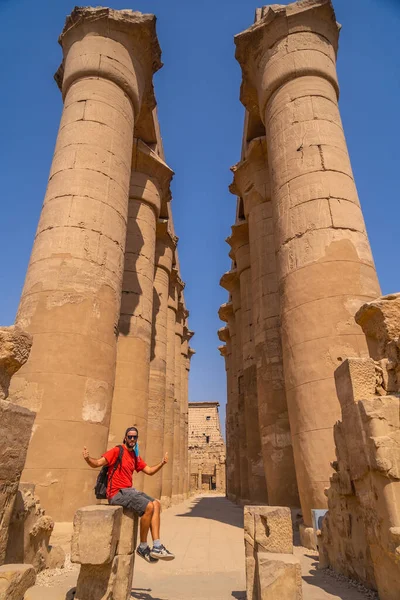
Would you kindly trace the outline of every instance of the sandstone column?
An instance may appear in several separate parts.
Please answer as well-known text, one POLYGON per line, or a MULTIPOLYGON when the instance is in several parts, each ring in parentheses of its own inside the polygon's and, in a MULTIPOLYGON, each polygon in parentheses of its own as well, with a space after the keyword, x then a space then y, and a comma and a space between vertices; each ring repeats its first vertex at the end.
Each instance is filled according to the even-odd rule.
MULTIPOLYGON (((188 411, 189 397, 189 379, 191 364, 191 359, 196 353, 193 348, 189 347, 188 350, 188 355, 186 361, 185 394, 186 398, 185 404, 186 408, 185 421, 185 455, 186 453, 185 462, 185 476, 184 491, 186 498, 189 494, 190 488, 190 468, 189 445, 189 415, 188 411)), ((189 331, 189 341, 193 336, 195 332, 189 331)))
MULTIPOLYGON (((153 290, 156 235, 156 225, 162 202, 169 200, 169 186, 172 176, 172 172, 156 153, 141 141, 135 139, 132 164, 132 172, 129 196, 129 208, 121 307, 119 325, 116 371, 109 439, 109 446, 121 443, 126 428, 133 425, 138 427, 140 453, 147 459, 146 449, 150 368, 153 313, 153 290)), ((135 477, 135 487, 143 489, 144 476, 140 475, 135 477)))
MULTIPOLYGON (((153 293, 153 326, 151 352, 148 413, 146 461, 150 465, 159 463, 163 457, 164 445, 164 423, 166 407, 166 387, 168 310, 169 283, 172 266, 173 256, 177 241, 168 230, 168 220, 160 220, 157 227, 156 260, 153 293)), ((152 497, 161 498, 162 476, 161 470, 151 477, 146 477, 144 481, 144 491, 152 497)))
POLYGON ((180 414, 180 441, 181 467, 179 475, 179 494, 183 499, 186 493, 185 486, 185 482, 187 477, 188 455, 187 447, 188 443, 187 435, 188 425, 188 374, 187 370, 188 352, 188 342, 193 334, 188 329, 186 322, 189 313, 185 308, 184 310, 185 325, 183 326, 180 363, 181 375, 181 391, 180 414))
POLYGON ((257 378, 253 332, 253 325, 250 258, 248 230, 248 223, 244 221, 232 226, 232 234, 227 241, 231 245, 233 257, 236 263, 240 282, 242 347, 244 402, 246 435, 247 439, 247 452, 249 469, 248 473, 250 498, 251 503, 267 503, 267 489, 262 455, 258 411, 257 378))
POLYGON ((257 381, 258 407, 261 442, 269 504, 279 506, 299 507, 299 501, 286 397, 283 366, 281 336, 280 305, 276 267, 275 250, 269 179, 267 167, 267 153, 265 137, 253 139, 247 147, 245 158, 232 168, 235 179, 229 190, 242 198, 244 205, 244 211, 249 227, 249 241, 251 266, 252 318, 257 381))
POLYGON ((77 507, 92 500, 96 472, 84 466, 81 455, 83 445, 87 445, 93 455, 99 455, 106 449, 115 372, 116 333, 121 297, 134 121, 139 112, 143 97, 151 95, 153 72, 160 67, 160 52, 155 33, 155 16, 101 8, 76 8, 68 18, 60 38, 65 60, 57 75, 65 102, 46 194, 16 322, 34 335, 34 343, 30 358, 15 380, 11 396, 15 401, 38 412, 22 480, 34 483, 45 509, 57 520, 70 520, 77 507))
POLYGON ((326 507, 325 487, 329 484, 330 462, 334 457, 332 426, 340 417, 333 376, 335 367, 347 356, 366 355, 366 346, 361 330, 354 324, 353 315, 362 303, 379 295, 379 287, 354 181, 339 112, 336 61, 338 29, 331 1, 315 0, 283 6, 275 5, 266 10, 262 19, 249 29, 236 37, 237 57, 243 69, 242 101, 250 111, 258 110, 266 127, 282 324, 282 338, 286 388, 296 470, 305 526, 311 526, 311 508, 326 507))
POLYGON ((176 504, 182 501, 180 494, 180 473, 183 466, 181 439, 181 349, 183 330, 183 306, 179 300, 180 290, 178 294, 178 302, 175 325, 175 373, 174 377, 175 381, 174 417, 174 454, 173 477, 173 486, 172 503, 176 504))
POLYGON ((231 426, 231 449, 227 453, 227 469, 233 471, 232 490, 230 500, 235 501, 239 501, 241 497, 240 482, 241 478, 240 467, 240 458, 239 429, 238 424, 239 420, 238 399, 238 354, 235 316, 232 301, 222 305, 219 310, 219 316, 221 320, 227 322, 229 330, 231 353, 231 392, 228 397, 228 401, 231 426))
POLYGON ((226 415, 225 421, 226 443, 227 469, 226 470, 226 495, 231 500, 235 500, 234 483, 235 468, 234 453, 233 422, 232 389, 233 385, 232 366, 232 347, 229 326, 219 329, 218 333, 219 339, 226 344, 219 347, 220 353, 225 358, 225 363, 227 386, 227 392, 226 415))
POLYGON ((220 281, 220 285, 230 292, 232 299, 232 306, 234 314, 236 337, 236 366, 235 370, 237 385, 237 437, 236 442, 239 455, 239 470, 240 478, 238 482, 238 498, 241 504, 250 504, 249 479, 249 467, 246 428, 244 397, 243 374, 242 332, 241 297, 239 277, 236 269, 233 269, 223 275, 220 281))
POLYGON ((167 351, 166 374, 166 397, 164 423, 164 453, 168 452, 169 456, 169 460, 162 470, 162 496, 161 498, 163 506, 167 507, 171 504, 175 454, 175 433, 174 429, 175 425, 175 330, 176 316, 178 301, 178 290, 179 280, 176 269, 173 269, 170 276, 168 303, 167 328, 167 351))

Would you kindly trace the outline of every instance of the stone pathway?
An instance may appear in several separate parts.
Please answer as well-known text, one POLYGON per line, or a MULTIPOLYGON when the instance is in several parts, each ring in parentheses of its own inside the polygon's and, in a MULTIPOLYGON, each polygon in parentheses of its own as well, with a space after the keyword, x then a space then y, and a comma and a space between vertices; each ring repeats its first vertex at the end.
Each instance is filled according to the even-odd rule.
MULTIPOLYGON (((190 499, 179 505, 163 511, 161 537, 166 546, 177 555, 173 562, 159 562, 151 565, 136 557, 134 578, 131 599, 140 600, 245 600, 245 582, 243 528, 243 510, 230 502, 225 497, 216 495, 203 495, 190 499)), ((303 572, 303 582, 304 600, 365 600, 369 596, 360 592, 346 582, 340 581, 316 569, 317 557, 305 549, 297 547, 294 552, 301 557, 303 572)), ((52 578, 50 588, 35 586, 27 600, 73 600, 73 594, 66 596, 66 592, 72 588, 76 580, 76 571, 52 578)))

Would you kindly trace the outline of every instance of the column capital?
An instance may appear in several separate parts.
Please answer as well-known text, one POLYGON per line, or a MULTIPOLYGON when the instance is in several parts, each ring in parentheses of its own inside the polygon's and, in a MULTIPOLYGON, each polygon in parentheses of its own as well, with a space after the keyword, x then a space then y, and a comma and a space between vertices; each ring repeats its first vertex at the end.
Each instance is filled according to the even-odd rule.
POLYGON ((187 326, 185 325, 183 329, 183 336, 185 340, 185 341, 189 342, 192 338, 194 335, 194 331, 189 330, 187 326))
POLYGON ((133 198, 138 198, 151 205, 157 215, 168 219, 168 203, 171 199, 170 184, 173 177, 174 173, 162 159, 159 155, 140 139, 134 138, 132 157, 132 171, 129 195, 133 198))
POLYGON ((172 269, 171 276, 171 280, 173 284, 177 289, 179 294, 180 293, 184 290, 185 286, 185 284, 181 278, 179 274, 179 270, 175 267, 172 269))
POLYGON ((228 302, 223 304, 222 304, 219 309, 218 313, 220 320, 221 320, 228 323, 230 319, 234 317, 233 305, 231 301, 228 302))
POLYGON ((152 78, 154 73, 162 67, 161 52, 156 33, 156 17, 151 14, 145 14, 128 10, 118 10, 100 7, 75 7, 66 20, 59 42, 63 49, 64 60, 55 77, 64 97, 74 81, 86 77, 103 78, 108 79, 123 89, 130 98, 137 117, 144 97, 155 106, 152 78))
POLYGON ((218 337, 220 341, 224 342, 228 342, 230 339, 230 331, 228 326, 224 326, 218 330, 218 337))
POLYGON ((220 352, 220 355, 226 358, 227 354, 227 349, 226 345, 221 345, 217 347, 220 352))
POLYGON ((250 267, 249 235, 248 221, 242 221, 232 226, 232 234, 225 241, 232 247, 229 255, 236 263, 239 277, 242 272, 250 267))
POLYGON ((236 58, 241 65, 243 77, 240 99, 250 113, 258 113, 264 120, 265 106, 273 93, 285 83, 297 77, 308 76, 322 77, 330 81, 338 94, 338 86, 335 63, 338 46, 338 37, 340 26, 337 22, 331 0, 301 0, 288 5, 274 5, 265 7, 256 16, 257 20, 251 27, 235 36, 236 58))
POLYGON ((246 157, 231 168, 233 175, 233 181, 229 187, 231 193, 242 198, 244 205, 244 212, 247 220, 249 214, 254 207, 262 203, 270 200, 270 183, 268 169, 268 163, 266 139, 263 135, 262 137, 255 138, 248 144, 246 152, 246 157))
POLYGON ((232 270, 225 273, 223 275, 220 280, 220 286, 227 290, 227 291, 231 293, 239 282, 238 273, 236 269, 232 269, 232 270))
POLYGON ((171 274, 174 254, 177 242, 177 239, 169 228, 169 219, 159 219, 156 226, 156 241, 155 264, 156 267, 163 268, 169 275, 171 274))

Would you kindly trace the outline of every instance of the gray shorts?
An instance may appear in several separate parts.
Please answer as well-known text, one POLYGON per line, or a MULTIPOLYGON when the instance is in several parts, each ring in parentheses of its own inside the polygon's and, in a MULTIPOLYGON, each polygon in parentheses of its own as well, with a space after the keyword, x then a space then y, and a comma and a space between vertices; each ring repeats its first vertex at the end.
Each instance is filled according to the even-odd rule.
POLYGON ((123 488, 114 496, 109 500, 109 504, 122 506, 125 508, 135 511, 140 517, 143 516, 148 504, 155 499, 142 492, 139 491, 134 488, 123 488))

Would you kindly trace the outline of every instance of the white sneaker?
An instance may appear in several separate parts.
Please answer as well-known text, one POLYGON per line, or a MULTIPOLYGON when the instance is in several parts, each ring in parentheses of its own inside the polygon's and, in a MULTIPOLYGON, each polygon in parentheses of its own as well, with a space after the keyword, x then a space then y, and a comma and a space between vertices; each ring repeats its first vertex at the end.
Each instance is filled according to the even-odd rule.
POLYGON ((164 547, 166 546, 161 545, 156 547, 154 545, 150 552, 150 556, 154 559, 166 560, 167 561, 173 560, 176 557, 164 547))

